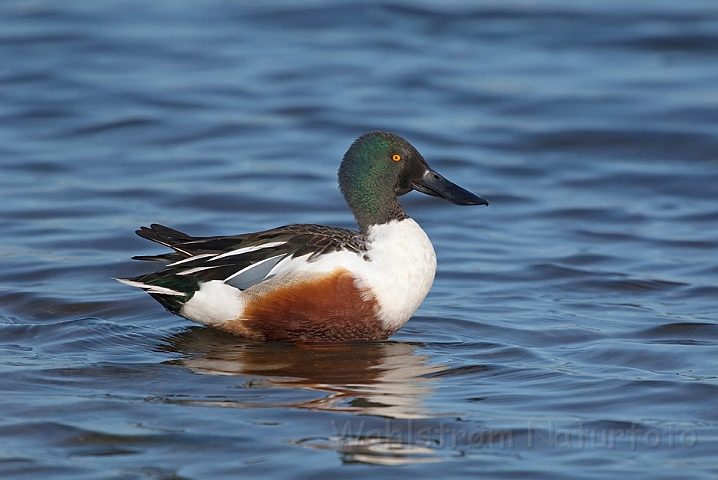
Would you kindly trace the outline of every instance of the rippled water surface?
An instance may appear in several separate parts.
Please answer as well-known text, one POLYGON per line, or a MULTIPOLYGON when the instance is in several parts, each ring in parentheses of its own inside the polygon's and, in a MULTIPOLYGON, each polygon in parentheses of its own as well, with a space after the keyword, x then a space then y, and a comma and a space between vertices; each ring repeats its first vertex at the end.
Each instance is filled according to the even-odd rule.
POLYGON ((327 478, 353 475, 401 478, 716 478, 718 461, 718 8, 713 1, 261 2, 56 2, 8 0, 0 4, 0 475, 4 478, 327 478), (488 208, 459 207, 413 192, 402 203, 432 238, 440 263, 433 289, 413 319, 389 341, 367 344, 299 346, 249 343, 172 316, 146 294, 111 280, 148 272, 151 267, 129 257, 163 250, 133 235, 133 229, 156 221, 196 235, 233 234, 301 222, 353 227, 353 220, 336 187, 336 169, 346 148, 361 133, 377 129, 393 131, 409 139, 439 172, 492 201, 488 208))

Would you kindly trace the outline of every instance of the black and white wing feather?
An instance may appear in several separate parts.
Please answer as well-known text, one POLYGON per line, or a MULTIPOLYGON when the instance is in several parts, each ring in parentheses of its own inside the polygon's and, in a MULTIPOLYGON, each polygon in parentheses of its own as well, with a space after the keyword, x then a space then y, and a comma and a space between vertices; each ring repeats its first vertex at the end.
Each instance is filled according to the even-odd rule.
POLYGON ((171 248, 175 252, 161 255, 133 257, 140 260, 150 260, 170 262, 164 268, 154 273, 129 280, 134 282, 189 294, 197 290, 199 283, 215 280, 220 280, 242 290, 265 280, 274 266, 287 257, 300 257, 308 255, 307 262, 311 262, 324 254, 344 250, 360 254, 366 250, 365 237, 357 231, 309 224, 290 225, 256 233, 218 237, 192 237, 173 229, 153 223, 149 228, 143 227, 135 232, 140 236, 171 248))

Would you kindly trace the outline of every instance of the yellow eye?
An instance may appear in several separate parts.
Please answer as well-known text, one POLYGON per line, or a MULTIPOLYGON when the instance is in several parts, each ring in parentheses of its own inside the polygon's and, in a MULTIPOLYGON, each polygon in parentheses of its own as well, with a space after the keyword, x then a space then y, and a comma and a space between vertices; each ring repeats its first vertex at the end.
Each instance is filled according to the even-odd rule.
POLYGON ((402 158, 401 155, 397 154, 395 154, 392 156, 392 160, 395 162, 399 162, 402 158))

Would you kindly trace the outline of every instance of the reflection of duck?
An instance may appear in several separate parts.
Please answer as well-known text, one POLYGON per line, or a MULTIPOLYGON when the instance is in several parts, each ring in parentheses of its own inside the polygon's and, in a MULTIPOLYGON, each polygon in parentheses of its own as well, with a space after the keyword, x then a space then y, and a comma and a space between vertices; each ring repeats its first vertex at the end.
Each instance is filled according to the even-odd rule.
POLYGON ((444 370, 445 365, 427 365, 428 356, 416 355, 416 345, 402 342, 294 345, 282 343, 249 343, 238 341, 237 337, 210 329, 195 328, 167 338, 163 350, 180 353, 184 356, 176 362, 200 374, 261 376, 273 386, 307 389, 328 393, 324 398, 298 402, 293 407, 381 416, 395 419, 426 418, 434 415, 421 403, 434 392, 432 374, 444 370))

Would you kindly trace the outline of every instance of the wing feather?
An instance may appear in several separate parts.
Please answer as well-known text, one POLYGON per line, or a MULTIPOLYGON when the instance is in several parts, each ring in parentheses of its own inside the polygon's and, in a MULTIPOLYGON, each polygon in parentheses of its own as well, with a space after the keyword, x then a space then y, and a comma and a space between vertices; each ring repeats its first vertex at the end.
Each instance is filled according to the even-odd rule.
POLYGON ((322 255, 336 251, 347 250, 359 253, 366 250, 366 239, 364 235, 352 230, 308 224, 290 225, 256 233, 221 237, 192 237, 182 232, 157 224, 137 230, 137 235, 173 249, 174 253, 151 256, 144 256, 138 258, 171 262, 160 271, 128 280, 148 285, 166 286, 180 284, 189 295, 197 289, 199 283, 214 280, 220 280, 241 290, 248 288, 265 280, 274 266, 286 257, 301 257, 308 255, 307 262, 313 262, 322 255), (190 279, 193 285, 186 284, 190 279))

